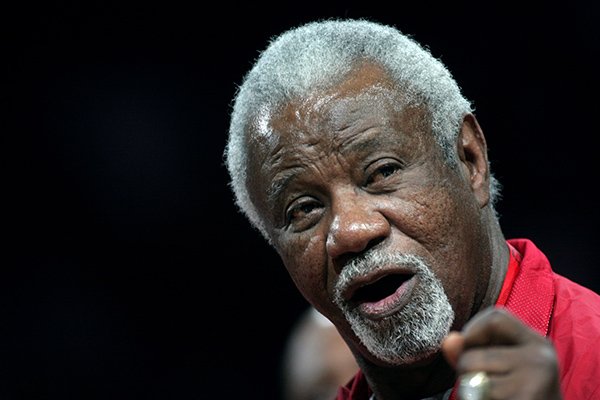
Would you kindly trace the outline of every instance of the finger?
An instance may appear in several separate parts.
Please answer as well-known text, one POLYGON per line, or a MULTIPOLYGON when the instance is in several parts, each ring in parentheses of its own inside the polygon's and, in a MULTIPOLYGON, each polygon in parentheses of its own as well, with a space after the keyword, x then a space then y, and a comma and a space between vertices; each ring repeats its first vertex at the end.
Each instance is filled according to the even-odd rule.
POLYGON ((465 340, 464 344, 465 348, 490 345, 510 345, 523 344, 533 340, 538 340, 542 338, 541 336, 532 330, 514 316, 507 311, 501 308, 493 307, 485 310, 475 315, 465 326, 462 331, 465 340))
POLYGON ((489 399, 561 399, 560 394, 560 388, 558 385, 558 380, 550 381, 547 376, 541 376, 538 374, 530 374, 526 371, 515 371, 502 375, 488 375, 489 379, 489 399))
POLYGON ((522 349, 513 347, 499 346, 501 347, 481 348, 474 348, 464 351, 461 355, 456 365, 456 369, 459 374, 470 372, 482 371, 493 374, 505 374, 515 369, 515 366, 521 365, 525 363, 522 359, 524 356, 522 349))
POLYGON ((503 399, 516 398, 520 388, 522 387, 522 379, 512 373, 507 375, 502 375, 490 376, 489 385, 489 398, 494 399, 503 399))
POLYGON ((442 352, 444 356, 448 362, 452 367, 456 369, 457 364, 459 357, 463 350, 464 342, 464 338, 462 334, 456 331, 452 331, 446 336, 442 342, 441 346, 442 352))

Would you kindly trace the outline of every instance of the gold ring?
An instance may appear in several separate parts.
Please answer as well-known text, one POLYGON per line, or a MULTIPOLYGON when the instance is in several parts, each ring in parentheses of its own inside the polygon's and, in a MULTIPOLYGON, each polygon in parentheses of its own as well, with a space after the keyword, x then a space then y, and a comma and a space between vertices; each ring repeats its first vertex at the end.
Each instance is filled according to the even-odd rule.
POLYGON ((460 378, 458 388, 458 396, 460 400, 489 400, 489 378, 486 372, 471 372, 461 375, 460 378))

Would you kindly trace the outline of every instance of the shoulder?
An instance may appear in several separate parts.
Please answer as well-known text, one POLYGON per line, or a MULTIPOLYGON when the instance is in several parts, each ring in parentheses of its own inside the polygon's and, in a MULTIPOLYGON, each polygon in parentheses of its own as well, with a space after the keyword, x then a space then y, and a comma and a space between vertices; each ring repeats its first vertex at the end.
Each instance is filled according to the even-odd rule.
MULTIPOLYGON (((592 290, 561 275, 553 273, 553 277, 555 290, 555 299, 554 308, 552 316, 552 327, 555 328, 563 324, 573 325, 571 330, 581 328, 589 329, 592 332, 600 332, 600 295, 592 290)), ((598 335, 594 338, 598 341, 598 335)))
POLYGON ((553 273, 556 293, 549 334, 549 339, 553 342, 559 360, 561 379, 561 385, 565 393, 565 399, 588 399, 600 393, 600 353, 598 349, 600 342, 600 295, 591 290, 560 275, 553 273))

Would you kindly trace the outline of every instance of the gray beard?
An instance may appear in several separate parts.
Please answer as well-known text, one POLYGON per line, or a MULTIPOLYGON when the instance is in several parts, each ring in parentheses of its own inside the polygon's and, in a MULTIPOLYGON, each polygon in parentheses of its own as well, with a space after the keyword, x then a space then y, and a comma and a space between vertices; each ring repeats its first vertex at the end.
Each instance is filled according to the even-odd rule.
POLYGON ((373 249, 348 263, 343 269, 336 287, 334 300, 341 309, 356 335, 373 356, 382 361, 394 365, 405 365, 421 360, 438 351, 442 340, 448 333, 454 319, 454 313, 440 281, 433 273, 428 265, 420 257, 410 254, 389 254, 373 249), (354 279, 388 265, 402 265, 414 271, 418 280, 413 289, 410 301, 398 312, 379 320, 373 320, 362 317, 357 308, 352 306, 342 298, 343 291, 354 279))

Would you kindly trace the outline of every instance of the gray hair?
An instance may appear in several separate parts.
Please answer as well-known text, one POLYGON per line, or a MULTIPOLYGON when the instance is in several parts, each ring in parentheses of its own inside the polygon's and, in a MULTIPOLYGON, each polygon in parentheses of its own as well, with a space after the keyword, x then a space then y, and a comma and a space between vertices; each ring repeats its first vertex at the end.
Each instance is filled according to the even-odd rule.
MULTIPOLYGON (((370 61, 384 68, 395 83, 404 89, 407 102, 416 105, 425 105, 430 113, 432 133, 449 165, 456 166, 457 158, 454 144, 460 129, 464 116, 473 111, 470 102, 461 94, 461 90, 446 67, 425 48, 393 27, 362 19, 352 20, 331 20, 314 21, 297 27, 271 39, 267 48, 261 53, 237 90, 233 105, 227 145, 225 151, 226 164, 231 178, 230 186, 233 191, 237 205, 255 227, 270 241, 264 223, 250 198, 248 191, 247 158, 246 137, 252 122, 265 134, 271 133, 269 123, 270 112, 295 98, 306 96, 315 91, 331 88, 340 83, 360 61, 370 61)), ((491 175, 490 187, 492 208, 499 194, 500 184, 491 175)))

